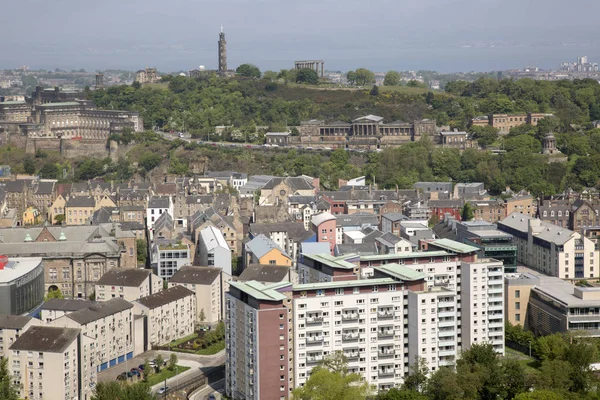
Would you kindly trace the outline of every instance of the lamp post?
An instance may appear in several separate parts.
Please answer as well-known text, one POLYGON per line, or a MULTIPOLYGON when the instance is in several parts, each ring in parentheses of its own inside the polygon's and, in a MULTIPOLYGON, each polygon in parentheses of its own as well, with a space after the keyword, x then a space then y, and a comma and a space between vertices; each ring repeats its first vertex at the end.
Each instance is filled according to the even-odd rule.
POLYGON ((529 349, 529 355, 530 359, 532 357, 531 342, 532 341, 528 341, 529 349))

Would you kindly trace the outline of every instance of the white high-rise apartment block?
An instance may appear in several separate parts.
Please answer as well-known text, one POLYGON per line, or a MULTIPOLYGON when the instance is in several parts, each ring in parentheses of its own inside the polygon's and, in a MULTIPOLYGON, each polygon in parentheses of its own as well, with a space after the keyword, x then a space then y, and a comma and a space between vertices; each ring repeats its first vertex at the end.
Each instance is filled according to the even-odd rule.
POLYGON ((340 258, 328 255, 305 255, 299 264, 303 284, 281 283, 265 285, 255 281, 233 283, 227 297, 226 325, 228 357, 226 367, 226 387, 228 395, 245 398, 289 399, 291 389, 305 384, 311 371, 324 357, 341 350, 347 358, 349 371, 361 374, 368 383, 382 391, 400 385, 413 364, 424 358, 431 371, 454 364, 463 350, 475 343, 491 343, 499 354, 504 354, 503 263, 497 260, 478 258, 479 248, 444 239, 427 241, 422 248, 427 251, 379 256, 346 255, 340 258))
POLYGON ((461 295, 462 341, 462 348, 467 349, 473 344, 490 343, 498 353, 504 354, 504 331, 505 327, 504 316, 504 292, 503 263, 497 260, 487 259, 481 259, 474 262, 463 262, 461 269, 462 291, 461 295))

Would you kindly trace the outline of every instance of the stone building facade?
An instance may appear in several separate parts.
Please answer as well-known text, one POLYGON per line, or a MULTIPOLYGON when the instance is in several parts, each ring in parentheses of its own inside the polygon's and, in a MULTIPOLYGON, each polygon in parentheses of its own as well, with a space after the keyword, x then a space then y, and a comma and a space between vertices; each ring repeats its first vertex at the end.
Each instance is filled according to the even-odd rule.
POLYGON ((510 129, 525 124, 536 126, 541 119, 549 117, 553 117, 553 114, 541 113, 523 113, 521 114, 491 114, 487 116, 479 116, 474 118, 471 122, 472 126, 491 126, 498 129, 500 134, 509 134, 510 129))
POLYGON ((320 120, 303 121, 298 129, 301 135, 300 140, 304 145, 347 147, 381 148, 388 146, 398 145, 419 140, 424 135, 433 135, 437 134, 435 121, 426 119, 409 123, 401 121, 396 121, 389 123, 384 123, 383 118, 375 115, 368 115, 355 119, 350 123, 341 121, 327 122, 320 120))
POLYGON ((141 84, 146 83, 153 83, 158 82, 160 78, 158 76, 157 69, 155 68, 151 68, 147 67, 143 70, 139 70, 136 72, 136 76, 135 81, 141 83, 141 84))

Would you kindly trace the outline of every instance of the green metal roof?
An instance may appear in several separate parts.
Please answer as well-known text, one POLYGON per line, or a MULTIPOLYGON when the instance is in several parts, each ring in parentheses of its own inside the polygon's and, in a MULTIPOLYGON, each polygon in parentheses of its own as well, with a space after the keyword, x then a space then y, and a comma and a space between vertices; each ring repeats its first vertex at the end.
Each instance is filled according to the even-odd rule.
POLYGON ((314 260, 334 268, 349 269, 353 269, 358 266, 345 260, 353 258, 357 258, 360 256, 357 254, 348 254, 340 256, 333 256, 329 254, 312 254, 303 256, 314 260))
POLYGON ((24 101, 3 101, 5 102, 0 102, 0 105, 24 105, 27 103, 24 101))
POLYGON ((350 287, 365 286, 375 286, 385 284, 392 284, 397 283, 397 280, 390 278, 380 278, 376 279, 367 279, 344 281, 327 282, 323 282, 303 284, 297 284, 293 286, 293 291, 303 291, 321 289, 329 289, 350 287))
POLYGON ((281 301, 287 298, 284 294, 277 292, 277 289, 292 285, 288 282, 281 282, 265 285, 257 281, 239 282, 232 281, 228 283, 237 289, 246 293, 250 296, 258 300, 271 301, 281 301))
POLYGON ((414 252, 403 254, 393 254, 371 255, 361 256, 361 261, 374 261, 392 259, 407 259, 427 257, 446 256, 450 255, 452 253, 442 250, 438 251, 414 252))
POLYGON ((80 104, 81 103, 75 102, 59 102, 55 103, 47 103, 37 106, 40 107, 53 107, 72 106, 76 106, 80 104))
POLYGON ((480 250, 476 247, 472 246, 452 240, 448 239, 438 239, 434 240, 431 240, 430 243, 438 247, 440 247, 452 252, 457 253, 467 253, 476 252, 480 250))
POLYGON ((406 266, 394 263, 378 266, 373 268, 377 270, 385 273, 404 281, 413 281, 417 280, 426 279, 428 275, 424 273, 414 270, 406 266))

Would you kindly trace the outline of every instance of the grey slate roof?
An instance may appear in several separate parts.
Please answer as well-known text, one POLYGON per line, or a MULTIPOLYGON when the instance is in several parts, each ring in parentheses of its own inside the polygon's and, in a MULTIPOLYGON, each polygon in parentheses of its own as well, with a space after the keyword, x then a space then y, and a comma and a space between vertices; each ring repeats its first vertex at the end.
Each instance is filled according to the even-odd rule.
POLYGON ((82 325, 89 323, 126 310, 131 308, 134 306, 129 302, 120 298, 114 298, 107 301, 98 303, 90 307, 67 314, 67 317, 82 325))
POLYGON ((210 267, 182 266, 169 280, 170 283, 181 283, 205 285, 210 285, 218 278, 222 271, 222 268, 210 267))
POLYGON ((148 204, 148 208, 162 208, 166 209, 170 207, 169 197, 163 196, 152 196, 149 200, 148 204))
POLYGON ((173 287, 142 298, 136 300, 138 303, 150 309, 154 309, 194 294, 195 293, 186 288, 182 286, 175 286, 173 287))
POLYGON ((91 207, 91 208, 95 207, 95 202, 94 198, 90 197, 82 196, 71 196, 67 201, 65 207, 91 207))
POLYGON ((392 245, 392 246, 403 240, 401 238, 389 232, 388 232, 376 239, 376 240, 381 242, 386 245, 392 245))
POLYGON ((377 255, 378 251, 376 246, 373 242, 363 243, 365 242, 357 244, 337 244, 335 250, 336 255, 354 254, 365 255, 377 255))
POLYGON ((336 216, 336 226, 340 227, 355 226, 360 226, 360 227, 369 225, 372 226, 379 226, 379 221, 378 216, 374 214, 364 213, 357 213, 349 215, 344 214, 336 216))
POLYGON ((263 235, 269 237, 272 232, 287 232, 289 238, 296 242, 300 242, 307 239, 315 234, 306 230, 303 223, 297 222, 288 222, 286 223, 256 223, 250 224, 249 232, 254 236, 263 235))
POLYGON ((32 326, 26 331, 10 346, 10 350, 57 353, 63 353, 66 348, 76 339, 80 332, 79 329, 42 326, 32 326))
POLYGON ((260 282, 281 282, 287 277, 290 271, 290 268, 286 266, 264 265, 252 264, 245 268, 241 275, 238 277, 238 281, 250 281, 254 280, 260 282))
POLYGON ((53 181, 40 181, 37 186, 37 188, 35 192, 36 194, 45 195, 52 194, 53 190, 54 190, 55 182, 53 181))
POLYGON ((14 180, 16 181, 12 181, 0 182, 0 186, 2 186, 7 193, 14 193, 18 192, 21 193, 24 191, 25 187, 25 181, 21 180, 14 180))
POLYGON ((401 213, 394 212, 390 212, 382 215, 382 218, 384 218, 391 221, 392 222, 394 222, 406 220, 408 219, 408 217, 401 213))
POLYGON ((33 317, 28 316, 12 315, 0 315, 0 329, 21 329, 31 321, 33 317))
POLYGON ((314 189, 313 185, 307 181, 304 177, 287 177, 283 178, 277 177, 270 180, 263 188, 267 190, 272 189, 277 185, 283 182, 294 190, 309 190, 314 189))
POLYGON ((96 304, 96 302, 91 300, 65 299, 49 299, 44 302, 41 307, 41 310, 52 310, 72 312, 87 308, 96 304))
MULTIPOLYGON (((568 229, 562 228, 547 222, 540 221, 541 225, 539 232, 535 237, 546 241, 550 243, 561 245, 568 241, 573 236, 575 232, 568 229)), ((528 225, 530 220, 536 220, 524 214, 517 212, 513 212, 503 220, 497 223, 499 230, 506 231, 503 227, 508 227, 524 233, 528 233, 528 225)))
POLYGON ((275 249, 279 250, 282 254, 287 255, 287 253, 278 245, 272 240, 266 236, 261 234, 254 238, 246 244, 247 249, 258 258, 260 258, 265 255, 272 250, 275 249))
POLYGON ((105 273, 96 283, 96 285, 100 285, 136 287, 142 284, 153 271, 146 269, 112 269, 105 273))

